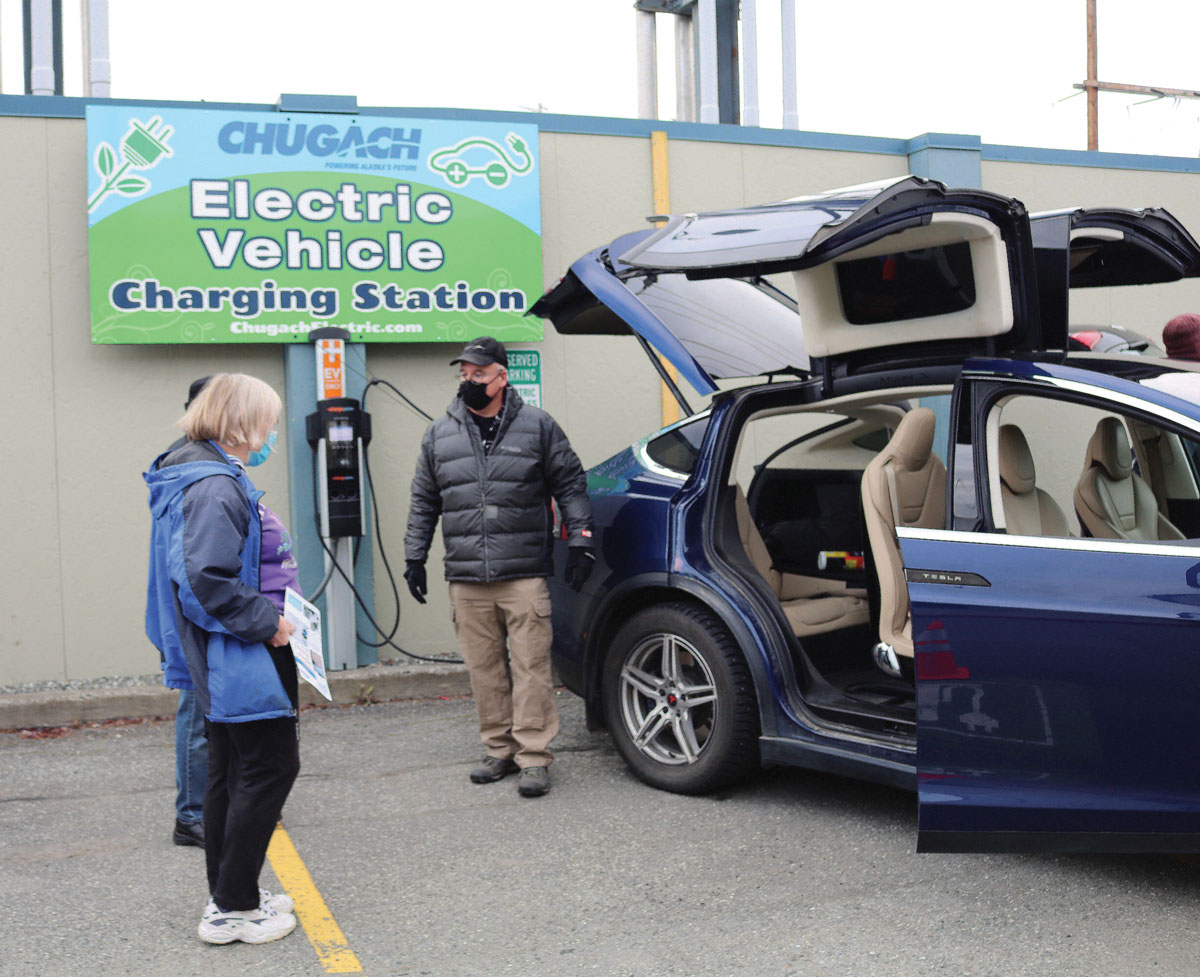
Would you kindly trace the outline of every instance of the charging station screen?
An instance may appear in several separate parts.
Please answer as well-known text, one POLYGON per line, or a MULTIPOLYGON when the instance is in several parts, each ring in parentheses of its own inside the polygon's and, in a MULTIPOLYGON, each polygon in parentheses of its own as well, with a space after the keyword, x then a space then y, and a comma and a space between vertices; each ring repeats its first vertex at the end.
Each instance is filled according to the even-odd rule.
POLYGON ((330 424, 328 428, 328 441, 338 443, 349 442, 353 440, 353 425, 347 422, 336 422, 330 424))

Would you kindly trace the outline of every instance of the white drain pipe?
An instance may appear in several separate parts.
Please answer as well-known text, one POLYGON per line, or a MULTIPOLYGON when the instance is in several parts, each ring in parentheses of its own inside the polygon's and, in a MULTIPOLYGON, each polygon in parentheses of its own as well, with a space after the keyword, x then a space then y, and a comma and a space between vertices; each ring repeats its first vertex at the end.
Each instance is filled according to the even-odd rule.
POLYGON ((794 0, 782 0, 781 9, 782 60, 783 94, 783 129, 799 129, 796 60, 796 28, 794 0))
POLYGON ((704 123, 716 123, 720 122, 719 109, 716 23, 716 0, 698 0, 694 8, 695 29, 698 35, 699 61, 698 79, 699 83, 699 122, 704 123))
POLYGON ((111 98, 111 65, 109 47, 109 33, 108 0, 81 0, 84 95, 102 98, 111 98))
POLYGON ((696 122, 696 89, 694 37, 693 18, 689 15, 675 16, 676 117, 678 121, 689 122, 696 122))
POLYGON ((638 117, 644 119, 658 119, 657 64, 656 16, 652 11, 636 10, 637 24, 638 100, 638 117))
POLYGON ((51 0, 32 0, 30 7, 30 21, 29 28, 31 45, 30 84, 31 95, 55 95, 56 78, 54 68, 53 36, 54 30, 51 0))
POLYGON ((760 126, 759 100, 757 68, 756 0, 741 0, 741 16, 742 34, 741 38, 742 94, 741 122, 744 126, 760 126))

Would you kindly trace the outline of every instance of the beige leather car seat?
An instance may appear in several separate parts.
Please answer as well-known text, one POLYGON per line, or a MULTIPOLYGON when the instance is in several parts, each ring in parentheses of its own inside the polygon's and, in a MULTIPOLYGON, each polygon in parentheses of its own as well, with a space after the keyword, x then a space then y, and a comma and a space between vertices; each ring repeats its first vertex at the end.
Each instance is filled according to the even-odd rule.
POLYGON ((866 624, 869 620, 869 608, 866 590, 850 587, 843 581, 780 572, 774 568, 769 552, 761 535, 751 516, 748 504, 741 488, 737 486, 735 497, 736 515, 739 534, 744 548, 754 567, 767 582, 777 597, 793 631, 798 636, 813 635, 856 625, 866 624))
POLYGON ((901 553, 895 530, 899 527, 945 528, 946 469, 932 448, 936 417, 930 408, 915 408, 905 415, 888 444, 866 467, 861 483, 864 515, 880 592, 879 642, 874 651, 876 663, 890 674, 901 674, 898 656, 911 659, 913 655, 910 606, 901 553))
POLYGON ((1081 525, 1087 533, 1096 538, 1140 540, 1183 539, 1183 535, 1160 511, 1154 493, 1142 478, 1132 470, 1132 456, 1124 424, 1117 417, 1106 417, 1099 422, 1089 442, 1084 469, 1074 492, 1074 503, 1081 525))
POLYGON ((1004 424, 999 429, 999 468, 1001 483, 1001 496, 1007 533, 1013 535, 1065 537, 1071 535, 1066 516, 1048 493, 1037 487, 1034 462, 1026 439, 1020 428, 1012 424, 1004 424))

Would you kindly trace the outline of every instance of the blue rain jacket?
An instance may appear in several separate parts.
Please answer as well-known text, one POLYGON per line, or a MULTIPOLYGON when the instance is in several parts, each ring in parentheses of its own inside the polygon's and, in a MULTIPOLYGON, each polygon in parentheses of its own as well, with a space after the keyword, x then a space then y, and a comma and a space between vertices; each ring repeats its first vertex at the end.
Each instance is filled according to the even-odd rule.
POLYGON ((261 525, 257 503, 262 493, 253 487, 243 468, 213 442, 192 442, 158 457, 145 475, 152 518, 145 632, 163 656, 164 684, 177 688, 194 688, 204 713, 210 721, 231 723, 282 717, 295 714, 265 641, 276 633, 279 614, 274 604, 259 592, 261 525))

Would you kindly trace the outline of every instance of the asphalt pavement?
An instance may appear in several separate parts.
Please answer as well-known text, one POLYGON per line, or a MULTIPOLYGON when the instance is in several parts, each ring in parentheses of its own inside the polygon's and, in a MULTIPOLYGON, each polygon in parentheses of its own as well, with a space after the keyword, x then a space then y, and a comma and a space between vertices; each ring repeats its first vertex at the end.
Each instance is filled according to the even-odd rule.
MULTIPOLYGON (((201 851, 173 846, 173 731, 167 721, 76 728, 48 738, 0 733, 0 975, 19 977, 321 975, 350 961, 371 977, 574 977, 636 977, 990 975, 1194 975, 1200 967, 1200 870, 1175 858, 1139 856, 916 855, 916 799, 908 793, 801 771, 775 769, 713 797, 689 798, 651 790, 628 773, 603 734, 585 731, 580 701, 562 692, 563 727, 548 797, 519 799, 513 778, 479 787, 466 778, 479 754, 471 700, 464 696, 306 711, 302 719, 302 772, 284 812, 283 826, 353 955, 333 958, 301 929, 272 945, 208 946, 194 935, 206 895, 201 851)), ((262 884, 280 887, 268 865, 262 884)))

